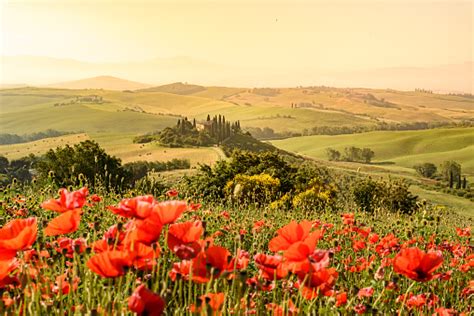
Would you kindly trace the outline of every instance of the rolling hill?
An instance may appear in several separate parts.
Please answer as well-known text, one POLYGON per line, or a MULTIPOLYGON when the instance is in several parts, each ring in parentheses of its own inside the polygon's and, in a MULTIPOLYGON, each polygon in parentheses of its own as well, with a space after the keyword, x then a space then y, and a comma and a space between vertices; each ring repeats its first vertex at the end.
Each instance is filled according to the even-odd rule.
POLYGON ((371 148, 375 152, 374 165, 389 166, 393 165, 408 168, 412 168, 415 163, 431 162, 438 165, 447 160, 454 160, 462 164, 463 171, 474 177, 474 128, 441 128, 421 131, 381 131, 347 135, 327 136, 321 135, 290 138, 270 142, 277 147, 292 152, 323 160, 327 159, 326 148, 333 148, 342 152, 344 148, 350 146, 371 148))
POLYGON ((68 89, 93 89, 116 90, 136 90, 145 88, 150 87, 150 85, 142 83, 127 80, 111 76, 99 76, 95 77, 89 78, 73 81, 63 82, 52 84, 47 86, 53 88, 68 89))

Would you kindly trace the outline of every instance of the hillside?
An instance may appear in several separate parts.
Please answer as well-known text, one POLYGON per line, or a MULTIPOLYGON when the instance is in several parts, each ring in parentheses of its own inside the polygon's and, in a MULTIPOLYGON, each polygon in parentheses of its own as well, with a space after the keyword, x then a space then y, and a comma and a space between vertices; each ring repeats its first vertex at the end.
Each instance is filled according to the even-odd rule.
POLYGON ((254 89, 209 87, 177 83, 144 90, 122 91, 81 89, 77 90, 65 89, 29 88, 5 89, 0 90, 0 99, 2 115, 0 121, 3 132, 16 133, 25 133, 45 130, 46 123, 55 125, 54 129, 66 128, 85 131, 101 129, 108 132, 110 127, 84 122, 79 129, 73 121, 64 124, 64 118, 73 117, 80 122, 84 116, 95 121, 94 115, 100 116, 106 113, 105 121, 111 121, 112 129, 117 129, 121 122, 113 125, 114 117, 125 111, 132 117, 125 128, 130 130, 147 131, 147 123, 141 124, 154 116, 159 122, 161 119, 156 116, 186 116, 204 120, 208 114, 213 115, 221 114, 234 121, 240 120, 243 128, 264 127, 270 128, 279 133, 300 133, 311 134, 315 128, 334 127, 356 127, 373 128, 382 123, 391 124, 401 124, 422 122, 433 124, 467 121, 474 119, 473 97, 468 95, 445 95, 423 92, 406 92, 391 90, 343 89, 320 87, 274 89, 254 89), (102 100, 100 104, 93 104, 89 102, 73 103, 75 98, 97 96, 102 100), (55 107, 55 104, 65 105, 55 107))
POLYGON ((143 89, 140 90, 143 92, 162 92, 175 94, 182 95, 187 95, 196 93, 207 90, 206 89, 206 88, 198 85, 184 84, 180 82, 176 82, 178 83, 174 83, 160 86, 143 89))
POLYGON ((369 147, 375 152, 374 164, 388 167, 392 165, 412 168, 415 163, 430 162, 440 165, 444 160, 454 160, 462 164, 463 170, 472 176, 474 172, 474 128, 451 128, 449 129, 436 129, 420 131, 382 131, 349 135, 327 136, 312 136, 291 138, 270 142, 277 147, 292 152, 320 159, 327 159, 326 148, 332 148, 342 151, 348 146, 369 147))
POLYGON ((48 87, 54 88, 67 89, 93 89, 116 90, 136 90, 145 88, 150 87, 150 85, 142 83, 127 80, 111 76, 98 76, 96 77, 88 78, 74 81, 62 82, 48 85, 48 87))

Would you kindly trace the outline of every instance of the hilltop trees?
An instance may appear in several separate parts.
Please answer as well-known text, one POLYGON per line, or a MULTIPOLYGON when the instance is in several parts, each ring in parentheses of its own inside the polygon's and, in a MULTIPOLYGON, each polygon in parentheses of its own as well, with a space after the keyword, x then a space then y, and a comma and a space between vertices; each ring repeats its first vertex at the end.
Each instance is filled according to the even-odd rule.
POLYGON ((212 118, 208 114, 206 121, 200 123, 195 120, 189 121, 187 117, 178 120, 176 126, 166 128, 160 132, 136 137, 133 142, 140 143, 144 143, 156 140, 160 142, 163 145, 171 147, 202 146, 221 145, 223 142, 241 131, 239 121, 234 122, 230 122, 226 120, 225 116, 221 115, 216 115, 212 118))

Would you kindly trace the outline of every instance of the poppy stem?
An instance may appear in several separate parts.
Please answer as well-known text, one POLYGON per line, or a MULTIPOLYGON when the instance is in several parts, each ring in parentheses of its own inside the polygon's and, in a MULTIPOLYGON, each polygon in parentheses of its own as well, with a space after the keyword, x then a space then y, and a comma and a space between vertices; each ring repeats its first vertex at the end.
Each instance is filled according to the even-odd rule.
POLYGON ((409 287, 406 292, 404 296, 404 297, 401 308, 398 314, 400 316, 404 308, 407 298, 407 295, 408 297, 410 291, 414 286, 416 283, 416 281, 414 281, 409 287))

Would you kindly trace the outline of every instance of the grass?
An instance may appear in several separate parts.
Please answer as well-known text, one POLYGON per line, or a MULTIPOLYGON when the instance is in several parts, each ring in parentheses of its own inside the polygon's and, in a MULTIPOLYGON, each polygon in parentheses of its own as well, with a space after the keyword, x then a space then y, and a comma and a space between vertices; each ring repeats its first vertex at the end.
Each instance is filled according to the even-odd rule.
POLYGON ((344 148, 350 146, 371 148, 375 153, 374 163, 391 162, 397 166, 412 168, 415 163, 431 162, 439 165, 446 160, 455 160, 462 164, 463 171, 471 175, 474 174, 474 146, 472 141, 474 137, 474 128, 450 128, 448 129, 437 129, 418 131, 381 131, 357 134, 330 136, 308 136, 272 141, 273 145, 282 149, 320 159, 327 159, 326 148, 333 148, 343 152, 344 148))

